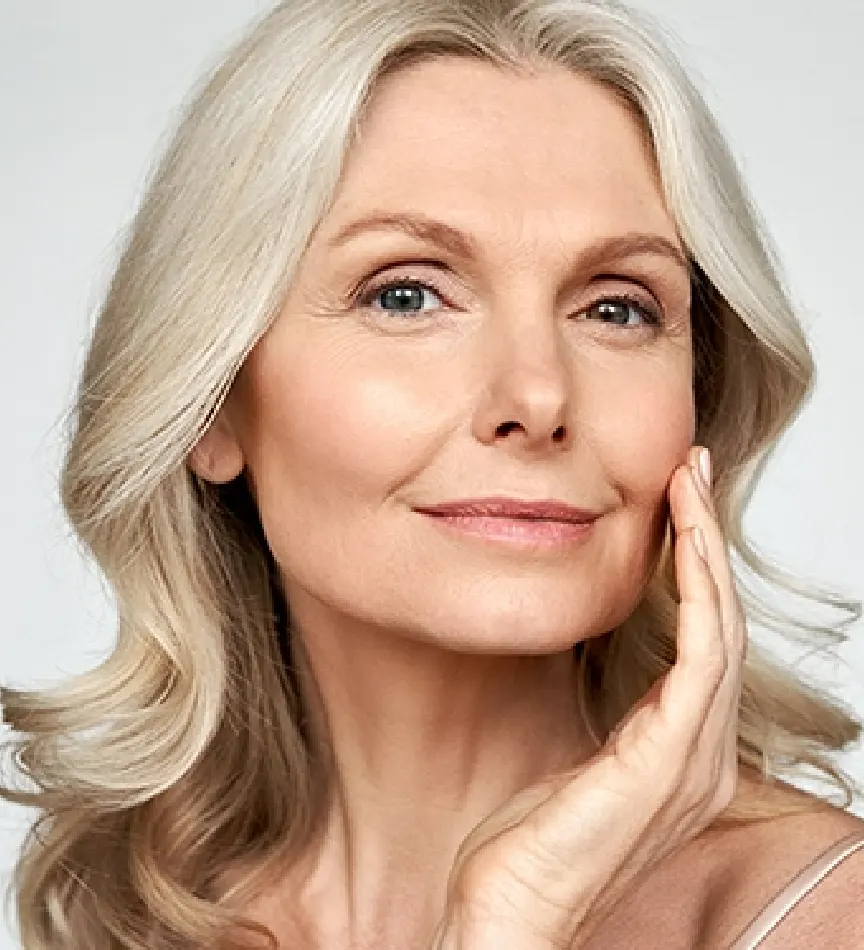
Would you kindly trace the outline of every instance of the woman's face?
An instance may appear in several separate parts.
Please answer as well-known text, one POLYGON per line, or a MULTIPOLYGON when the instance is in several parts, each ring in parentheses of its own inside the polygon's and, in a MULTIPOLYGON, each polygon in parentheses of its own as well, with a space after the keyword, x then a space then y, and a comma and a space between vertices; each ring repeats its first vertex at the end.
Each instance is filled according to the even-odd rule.
POLYGON ((269 543, 282 573, 295 622, 301 630, 315 618, 351 619, 460 652, 551 653, 610 630, 633 612, 655 565, 667 521, 666 485, 694 437, 689 279, 676 229, 665 207, 649 147, 634 117, 607 89, 561 70, 521 78, 476 61, 439 59, 390 76, 378 88, 333 206, 312 238, 279 318, 248 357, 216 427, 194 457, 209 456, 228 478, 245 464, 269 543), (560 500, 601 514, 580 543, 536 550, 466 536, 413 509, 478 496, 560 500), (371 217, 388 216, 392 223, 357 224, 371 217), (416 222, 399 228, 396 217, 416 222))

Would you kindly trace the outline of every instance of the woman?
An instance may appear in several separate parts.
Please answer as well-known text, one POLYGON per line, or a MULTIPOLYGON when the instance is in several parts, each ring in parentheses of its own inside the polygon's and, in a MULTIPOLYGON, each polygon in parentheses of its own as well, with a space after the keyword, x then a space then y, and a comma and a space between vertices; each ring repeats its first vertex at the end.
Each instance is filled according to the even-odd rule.
POLYGON ((6 719, 20 732, 20 763, 39 790, 3 793, 43 811, 17 870, 18 905, 25 948, 370 947, 547 950, 552 947, 683 947, 859 945, 864 916, 851 901, 864 864, 864 826, 853 814, 771 777, 784 765, 810 763, 852 798, 853 788, 829 758, 859 737, 860 723, 747 644, 748 621, 790 627, 732 573, 727 542, 759 578, 780 583, 742 537, 742 514, 765 460, 810 393, 812 358, 726 147, 700 97, 650 25, 615 3, 502 0, 312 0, 279 5, 220 66, 189 111, 144 201, 91 342, 61 487, 68 516, 114 587, 120 616, 117 647, 101 667, 50 693, 3 692, 6 719), (782 886, 822 855, 833 867, 808 900, 782 886), (749 924, 779 891, 786 912, 749 924))

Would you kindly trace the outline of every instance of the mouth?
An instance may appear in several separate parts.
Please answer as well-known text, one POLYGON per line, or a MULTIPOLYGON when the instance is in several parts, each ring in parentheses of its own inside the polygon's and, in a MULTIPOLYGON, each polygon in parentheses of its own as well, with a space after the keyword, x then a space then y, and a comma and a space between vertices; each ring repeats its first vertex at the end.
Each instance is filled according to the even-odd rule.
POLYGON ((450 534, 515 548, 560 550, 580 543, 587 539, 593 531, 594 519, 587 521, 562 520, 521 516, 511 517, 476 515, 458 515, 434 513, 419 511, 450 534))
POLYGON ((415 507, 418 512, 432 516, 458 518, 500 519, 510 521, 552 522, 562 524, 589 524, 596 520, 602 513, 577 507, 556 499, 540 500, 529 500, 513 498, 491 497, 458 500, 430 506, 415 507))

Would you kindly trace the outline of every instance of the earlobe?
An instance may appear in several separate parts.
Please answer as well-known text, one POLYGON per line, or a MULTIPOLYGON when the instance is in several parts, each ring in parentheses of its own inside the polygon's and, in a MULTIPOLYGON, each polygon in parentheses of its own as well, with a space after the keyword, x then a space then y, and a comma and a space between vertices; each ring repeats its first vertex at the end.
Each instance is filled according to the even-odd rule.
POLYGON ((189 453, 187 457, 187 465, 198 477, 215 484, 223 484, 231 481, 242 473, 245 463, 242 450, 224 414, 220 413, 189 453))

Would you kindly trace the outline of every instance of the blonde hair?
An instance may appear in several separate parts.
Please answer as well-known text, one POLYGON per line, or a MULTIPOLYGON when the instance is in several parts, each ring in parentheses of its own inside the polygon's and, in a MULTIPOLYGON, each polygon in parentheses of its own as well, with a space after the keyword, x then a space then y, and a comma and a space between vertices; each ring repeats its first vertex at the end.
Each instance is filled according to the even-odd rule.
MULTIPOLYGON (((614 2, 571 0, 294 0, 266 15, 215 71, 192 102, 142 202, 100 314, 81 379, 60 491, 68 518, 112 587, 118 610, 117 646, 100 666, 51 690, 0 692, 7 721, 19 735, 5 746, 32 787, 4 786, 3 797, 41 810, 17 865, 14 884, 23 943, 27 949, 243 947, 267 928, 243 922, 242 907, 275 871, 300 855, 316 829, 328 788, 327 764, 300 703, 290 616, 244 480, 218 487, 195 478, 186 464, 188 454, 213 419, 245 358, 275 316, 302 253, 334 197, 346 152, 357 139, 365 106, 380 77, 430 57, 467 56, 522 73, 553 63, 588 76, 617 91, 643 121, 654 148, 666 200, 693 262, 696 441, 713 450, 717 513, 729 543, 751 634, 760 625, 827 651, 861 615, 861 603, 804 584, 767 562, 743 537, 742 515, 772 451, 811 393, 815 368, 773 251, 715 121, 664 36, 650 20, 614 2), (773 607, 750 583, 753 579, 849 614, 834 624, 815 624, 773 607)), ((751 641, 739 714, 739 763, 761 772, 762 782, 742 782, 723 821, 747 821, 828 804, 815 796, 767 795, 780 771, 810 766, 852 802, 853 782, 830 758, 860 736, 855 716, 775 662, 751 641)), ((641 605, 621 627, 573 652, 580 703, 598 743, 675 658, 676 586, 668 545, 641 605)))

